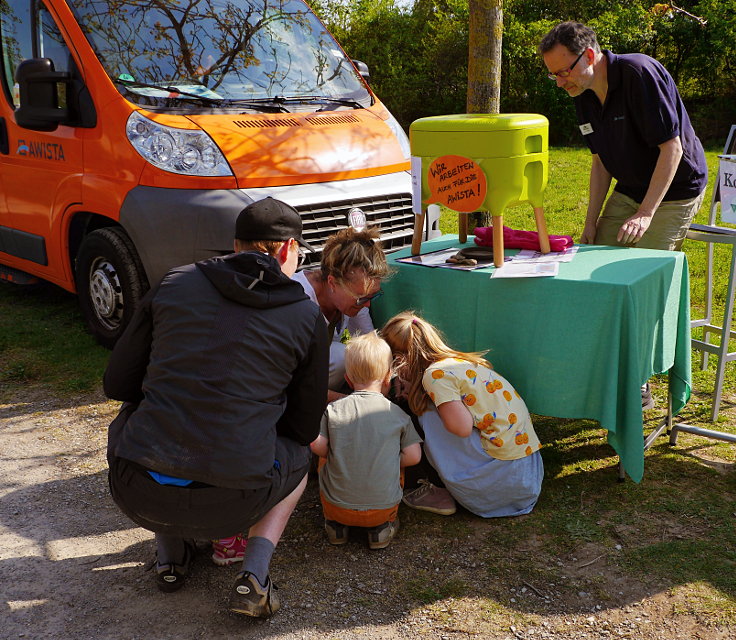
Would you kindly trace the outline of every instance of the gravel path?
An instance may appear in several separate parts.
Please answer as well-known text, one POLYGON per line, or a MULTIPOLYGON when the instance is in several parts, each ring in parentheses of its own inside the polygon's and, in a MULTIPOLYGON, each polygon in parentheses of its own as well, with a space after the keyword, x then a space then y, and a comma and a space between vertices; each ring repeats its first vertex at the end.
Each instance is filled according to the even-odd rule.
MULTIPOLYGON (((107 494, 105 456, 106 427, 118 407, 99 396, 61 401, 31 390, 24 400, 0 406, 0 638, 46 638, 83 640, 122 639, 269 638, 279 640, 326 638, 335 640, 428 638, 442 640, 471 638, 584 640, 608 638, 714 640, 736 637, 733 630, 719 628, 681 612, 682 593, 655 585, 631 585, 613 569, 609 570, 600 549, 582 547, 573 558, 559 558, 555 569, 580 586, 570 591, 541 577, 535 584, 518 580, 512 571, 496 575, 484 565, 488 523, 464 513, 438 524, 434 516, 401 510, 402 532, 387 550, 372 553, 358 537, 340 549, 328 546, 321 529, 321 513, 314 481, 309 487, 274 558, 272 569, 285 607, 270 621, 250 620, 226 612, 227 592, 236 569, 215 567, 205 555, 196 559, 193 575, 181 592, 168 595, 159 593, 144 566, 153 558, 152 534, 136 527, 119 513, 107 494), (605 599, 595 595, 618 587, 605 599)), ((534 552, 535 539, 519 541, 534 552)))

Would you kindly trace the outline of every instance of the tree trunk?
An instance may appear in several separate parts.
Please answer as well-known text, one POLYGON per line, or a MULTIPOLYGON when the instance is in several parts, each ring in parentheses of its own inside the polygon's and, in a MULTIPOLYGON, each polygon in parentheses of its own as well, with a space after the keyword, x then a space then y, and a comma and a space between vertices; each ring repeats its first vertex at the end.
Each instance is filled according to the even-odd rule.
MULTIPOLYGON (((467 109, 467 113, 500 113, 501 63, 503 24, 503 0, 469 0, 469 39, 467 109)), ((470 227, 490 225, 490 214, 486 212, 471 213, 470 227)))
POLYGON ((469 0, 469 43, 467 109, 467 113, 500 113, 500 90, 503 23, 503 0, 469 0))

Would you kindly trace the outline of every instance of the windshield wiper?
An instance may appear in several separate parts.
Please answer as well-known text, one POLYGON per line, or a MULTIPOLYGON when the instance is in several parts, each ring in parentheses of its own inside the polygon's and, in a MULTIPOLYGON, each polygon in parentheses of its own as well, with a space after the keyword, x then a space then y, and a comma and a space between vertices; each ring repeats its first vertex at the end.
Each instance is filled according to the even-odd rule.
POLYGON ((174 95, 166 96, 166 98, 177 99, 198 100, 209 104, 221 106, 245 106, 262 112, 271 113, 289 112, 286 108, 281 105, 273 104, 273 99, 237 99, 215 98, 208 96, 186 91, 173 86, 160 85, 127 80, 118 78, 115 82, 127 87, 133 87, 157 89, 169 92, 174 95))
MULTIPOLYGON (((336 98, 327 96, 313 95, 306 95, 304 96, 276 96, 272 98, 273 102, 278 103, 325 103, 325 105, 336 104, 343 106, 349 106, 361 109, 365 108, 359 101, 347 98, 336 98)), ((318 110, 319 111, 326 110, 326 106, 318 110)))
POLYGON ((196 99, 211 104, 221 105, 224 100, 221 98, 214 98, 207 96, 185 91, 173 86, 159 85, 127 80, 119 78, 114 80, 115 83, 120 84, 126 87, 160 89, 158 90, 167 91, 174 95, 165 96, 166 98, 177 99, 196 99))
POLYGON ((303 96, 276 96, 268 98, 250 98, 238 99, 216 98, 191 92, 169 85, 146 83, 118 78, 113 81, 126 87, 156 89, 171 93, 165 98, 176 99, 188 99, 201 101, 209 104, 221 106, 242 106, 265 112, 278 113, 291 112, 284 105, 288 103, 325 103, 325 107, 318 109, 318 111, 327 110, 327 105, 334 104, 363 109, 363 104, 355 100, 346 98, 334 98, 326 96, 313 95, 303 96))
MULTIPOLYGON (((363 104, 356 100, 345 98, 326 98, 323 100, 331 104, 337 104, 343 106, 351 106, 356 108, 361 109, 365 108, 363 104)), ((320 111, 328 110, 326 106, 317 110, 320 111)))
POLYGON ((244 98, 242 99, 224 99, 222 104, 225 106, 243 106, 268 113, 291 113, 287 108, 280 104, 275 104, 275 100, 271 98, 244 98))

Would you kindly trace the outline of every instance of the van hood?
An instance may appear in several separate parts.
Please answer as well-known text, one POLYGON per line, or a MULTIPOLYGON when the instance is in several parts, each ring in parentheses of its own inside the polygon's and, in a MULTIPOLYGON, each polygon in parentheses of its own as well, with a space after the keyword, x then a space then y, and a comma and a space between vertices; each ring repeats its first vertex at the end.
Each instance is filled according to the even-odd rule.
POLYGON ((408 169, 409 165, 395 136, 385 121, 369 108, 350 111, 333 111, 325 113, 235 114, 189 116, 191 121, 208 133, 226 157, 235 175, 239 188, 249 188, 314 183, 381 175, 408 169))

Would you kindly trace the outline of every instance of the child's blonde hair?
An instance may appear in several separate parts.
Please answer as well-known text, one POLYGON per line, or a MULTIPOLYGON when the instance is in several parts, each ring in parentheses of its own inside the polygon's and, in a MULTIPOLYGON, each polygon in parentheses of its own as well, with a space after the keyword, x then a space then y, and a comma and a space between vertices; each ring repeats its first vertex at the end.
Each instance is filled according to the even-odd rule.
POLYGON ((353 384, 364 386, 376 381, 383 381, 392 369, 392 354, 391 349, 387 342, 380 337, 374 332, 353 337, 347 342, 345 350, 345 366, 346 374, 353 384))
POLYGON ((491 367, 490 363, 483 357, 486 352, 459 352, 446 345, 442 333, 432 325, 411 311, 404 311, 389 319, 381 330, 381 335, 390 347, 399 364, 397 374, 409 384, 408 400, 410 408, 417 416, 425 412, 429 398, 422 385, 422 378, 425 370, 432 364, 447 358, 459 358, 480 366, 491 367))

